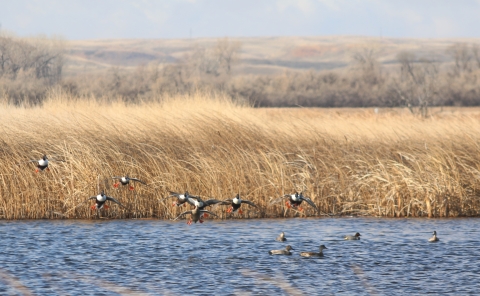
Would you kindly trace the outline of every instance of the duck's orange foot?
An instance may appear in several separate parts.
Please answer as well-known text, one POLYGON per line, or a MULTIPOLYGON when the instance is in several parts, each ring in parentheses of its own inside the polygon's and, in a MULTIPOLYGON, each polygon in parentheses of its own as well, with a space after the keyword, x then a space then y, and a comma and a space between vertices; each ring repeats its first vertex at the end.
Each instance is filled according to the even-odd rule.
POLYGON ((209 217, 209 214, 208 213, 204 213, 202 216, 205 218, 209 217))
POLYGON ((240 208, 238 211, 239 214, 243 214, 243 212, 240 208))
POLYGON ((233 209, 233 207, 231 207, 227 209, 227 213, 231 213, 233 209))
POLYGON ((113 185, 114 188, 118 188, 119 184, 120 183, 116 183, 113 185))
POLYGON ((192 223, 192 220, 190 220, 186 223, 189 225, 193 224, 192 223))
POLYGON ((39 171, 38 167, 35 171, 37 174, 39 171))
POLYGON ((132 185, 131 187, 130 185, 129 190, 134 190, 135 189, 132 185))
POLYGON ((199 219, 200 224, 201 223, 204 223, 204 220, 199 219))
POLYGON ((290 204, 291 203, 287 201, 286 204, 287 208, 291 208, 293 206, 290 204))
POLYGON ((96 210, 96 205, 92 205, 91 208, 91 210, 96 210))
POLYGON ((49 171, 51 170, 47 167, 46 170, 49 171))
POLYGON ((104 209, 109 209, 110 207, 109 206, 105 204, 104 207, 104 209))
POLYGON ((299 211, 303 211, 303 208, 301 207, 298 208, 299 211))
POLYGON ((183 207, 186 207, 186 203, 185 204, 184 202, 183 207))

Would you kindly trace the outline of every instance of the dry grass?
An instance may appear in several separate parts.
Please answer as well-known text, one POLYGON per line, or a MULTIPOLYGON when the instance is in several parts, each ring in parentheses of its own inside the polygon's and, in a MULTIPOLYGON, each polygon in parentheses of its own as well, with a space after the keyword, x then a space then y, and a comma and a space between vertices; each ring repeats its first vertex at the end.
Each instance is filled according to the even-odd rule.
MULTIPOLYGON (((321 212, 336 215, 364 215, 393 217, 410 216, 450 217, 455 216, 477 216, 480 212, 479 188, 480 140, 480 118, 477 112, 444 114, 425 120, 403 113, 385 112, 374 115, 372 110, 342 111, 327 109, 256 109, 234 103, 222 96, 210 97, 201 94, 190 97, 164 98, 162 102, 126 106, 122 102, 105 104, 94 101, 76 101, 61 94, 53 94, 42 108, 18 108, 3 106, 0 110, 1 145, 0 204, 0 218, 11 219, 67 218, 95 218, 85 199, 97 193, 97 179, 101 180, 100 187, 127 206, 126 210, 114 205, 102 213, 107 218, 172 218, 187 208, 173 208, 170 200, 164 200, 170 190, 223 199, 232 198, 238 191, 246 199, 257 203, 259 210, 245 206, 243 217, 273 217, 315 215, 307 205, 303 213, 286 210, 283 203, 270 204, 271 200, 287 193, 304 190, 318 206, 321 212), (149 186, 135 184, 136 190, 113 189, 111 176, 125 174, 148 181, 149 186), (33 164, 24 161, 40 158, 43 153, 66 162, 52 161, 50 171, 35 174, 33 164)), ((219 206, 212 210, 225 219, 225 207, 219 206)))

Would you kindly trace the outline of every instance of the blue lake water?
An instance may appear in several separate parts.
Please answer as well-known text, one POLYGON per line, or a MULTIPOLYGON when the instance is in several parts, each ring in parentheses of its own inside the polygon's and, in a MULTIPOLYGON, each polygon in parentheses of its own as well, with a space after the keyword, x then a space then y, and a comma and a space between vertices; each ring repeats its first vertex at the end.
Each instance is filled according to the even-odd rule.
POLYGON ((403 219, 335 218, 281 219, 207 221, 202 224, 186 225, 185 221, 127 220, 93 221, 0 221, 0 295, 106 295, 348 295, 453 294, 457 295, 478 294, 480 290, 480 219, 403 219), (295 250, 293 256, 270 256, 268 250, 284 248, 288 242, 295 250), (320 244, 326 245, 323 258, 304 258, 297 255, 302 251, 317 251, 320 244), (361 241, 343 241, 343 235, 353 235, 356 231, 361 233, 361 241), (275 238, 282 231, 286 232, 287 243, 276 242, 275 238), (428 243, 434 229, 441 240, 437 243, 428 243))

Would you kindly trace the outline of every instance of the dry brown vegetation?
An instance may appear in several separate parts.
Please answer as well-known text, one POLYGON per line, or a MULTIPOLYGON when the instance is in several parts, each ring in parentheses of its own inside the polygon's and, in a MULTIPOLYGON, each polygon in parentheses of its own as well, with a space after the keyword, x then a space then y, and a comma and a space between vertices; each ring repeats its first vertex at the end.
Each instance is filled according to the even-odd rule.
MULTIPOLYGON (((304 214, 286 209, 284 203, 271 204, 272 200, 284 194, 303 190, 319 207, 321 214, 342 215, 364 215, 394 217, 442 217, 475 216, 480 213, 479 185, 480 169, 480 112, 454 113, 441 112, 427 119, 416 118, 407 111, 402 113, 382 109, 376 114, 370 109, 347 110, 323 109, 257 109, 233 101, 226 96, 197 94, 190 96, 161 97, 155 102, 131 105, 120 101, 79 100, 62 93, 50 93, 42 107, 21 108, 4 105, 0 110, 1 142, 0 217, 5 219, 72 218, 94 218, 94 214, 85 199, 98 193, 97 179, 106 193, 119 199, 128 209, 113 206, 101 214, 112 218, 172 218, 187 208, 171 207, 172 200, 165 200, 169 190, 182 192, 188 190, 191 194, 222 199, 231 198, 238 192, 246 199, 254 202, 259 206, 258 210, 244 206, 244 217, 274 217, 316 215, 307 205, 304 214), (111 176, 125 174, 145 180, 150 185, 135 184, 136 190, 113 189, 111 176), (51 161, 50 171, 35 173, 34 163, 25 163, 30 159, 39 159, 43 153, 63 161, 51 161)), ((227 218, 224 206, 212 209, 223 218, 227 218)))

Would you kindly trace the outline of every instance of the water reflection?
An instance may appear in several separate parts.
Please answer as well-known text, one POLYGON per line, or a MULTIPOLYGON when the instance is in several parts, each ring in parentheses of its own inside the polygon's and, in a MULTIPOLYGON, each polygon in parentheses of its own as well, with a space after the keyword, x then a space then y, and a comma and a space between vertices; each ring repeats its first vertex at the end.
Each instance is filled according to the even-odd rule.
POLYGON ((418 294, 432 293, 451 294, 476 294, 480 287, 479 245, 480 237, 478 232, 480 219, 434 220, 412 219, 325 218, 321 219, 297 219, 209 221, 203 224, 187 226, 184 221, 175 222, 150 220, 102 221, 0 221, 0 295, 15 295, 83 295, 87 294, 106 295, 181 295, 186 294, 211 295, 257 294, 296 295, 329 294, 333 295, 418 294), (297 254, 302 251, 317 251, 320 244, 327 245, 324 258, 302 258, 297 254), (283 248, 287 243, 296 249, 293 256, 269 256, 268 250, 283 248), (342 236, 361 232, 360 241, 344 241, 342 236), (427 242, 433 230, 437 231, 440 241, 436 244, 427 242), (274 239, 282 231, 286 232, 287 242, 278 242, 274 239))

